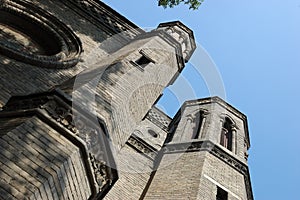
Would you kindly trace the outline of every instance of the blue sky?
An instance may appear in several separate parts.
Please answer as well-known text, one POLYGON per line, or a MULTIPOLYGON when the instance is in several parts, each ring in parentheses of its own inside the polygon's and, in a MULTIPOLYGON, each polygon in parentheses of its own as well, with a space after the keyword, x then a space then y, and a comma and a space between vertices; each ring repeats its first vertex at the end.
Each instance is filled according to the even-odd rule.
MULTIPOLYGON (((226 101, 247 115, 249 125, 251 141, 251 147, 249 160, 254 196, 256 200, 298 200, 300 187, 300 108, 299 104, 300 96, 300 0, 289 0, 283 1, 275 0, 253 1, 237 0, 206 0, 197 11, 189 11, 186 6, 181 6, 171 9, 164 9, 157 6, 156 0, 105 0, 105 2, 140 27, 155 27, 161 22, 180 20, 194 31, 195 39, 210 55, 218 69, 223 81, 226 93, 226 101)), ((191 85, 199 98, 208 96, 209 93, 202 78, 190 67, 185 70, 182 81, 191 85)), ((175 102, 171 108, 166 108, 170 114, 175 111, 180 104, 175 102)), ((181 90, 174 86, 173 89, 165 92, 171 94, 181 90)))

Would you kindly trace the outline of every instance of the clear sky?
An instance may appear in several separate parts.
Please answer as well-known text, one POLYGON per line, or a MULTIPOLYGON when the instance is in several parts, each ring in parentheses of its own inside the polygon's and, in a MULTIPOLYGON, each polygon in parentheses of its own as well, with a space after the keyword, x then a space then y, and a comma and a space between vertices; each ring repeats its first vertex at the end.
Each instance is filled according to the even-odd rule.
MULTIPOLYGON (((206 0, 197 11, 189 11, 186 5, 171 9, 158 8, 156 0, 105 0, 106 3, 142 28, 155 27, 162 22, 180 20, 194 31, 196 40, 209 54, 213 60, 222 78, 226 93, 226 101, 247 115, 250 132, 251 146, 249 161, 253 191, 256 200, 299 200, 300 182, 300 83, 299 75, 300 71, 300 0, 254 0, 250 1, 242 0, 206 0)), ((182 87, 187 84, 186 79, 199 99, 210 95, 201 76, 191 67, 185 70, 182 80, 186 84, 178 84, 182 87)), ((180 103, 174 102, 170 109, 163 99, 160 104, 171 115, 177 110, 180 103)), ((176 92, 181 91, 179 86, 173 86, 165 92, 168 97, 184 95, 176 92)))

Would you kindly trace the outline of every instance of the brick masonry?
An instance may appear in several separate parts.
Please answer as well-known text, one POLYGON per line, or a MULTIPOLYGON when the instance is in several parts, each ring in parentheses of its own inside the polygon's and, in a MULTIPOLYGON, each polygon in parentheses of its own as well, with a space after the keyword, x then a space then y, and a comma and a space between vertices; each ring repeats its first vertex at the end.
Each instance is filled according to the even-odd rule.
MULTIPOLYGON (((41 64, 28 64, 27 60, 14 59, 13 56, 0 53, 0 110, 4 109, 0 114, 0 199, 93 199, 97 197, 110 200, 123 199, 216 199, 217 186, 227 191, 229 200, 252 200, 250 179, 244 175, 248 173, 247 157, 250 144, 246 117, 241 113, 218 98, 209 98, 189 101, 184 104, 173 120, 153 106, 162 93, 164 88, 174 81, 195 49, 195 44, 192 31, 179 22, 163 23, 154 31, 146 33, 122 16, 101 2, 94 0, 46 0, 40 1, 9 0, 1 1, 0 10, 8 4, 20 6, 30 13, 29 4, 38 11, 42 10, 52 16, 46 23, 39 25, 46 30, 51 30, 51 24, 64 24, 60 28, 57 36, 74 34, 79 41, 80 61, 70 68, 58 68, 45 66, 41 64), (90 147, 90 138, 78 137, 74 123, 76 117, 70 107, 73 102, 82 110, 79 117, 101 121, 101 130, 106 133, 109 139, 108 144, 100 143, 108 149, 101 151, 97 159, 86 152, 90 147), (53 100, 53 93, 61 97, 62 105, 44 108, 43 101, 29 103, 6 111, 5 107, 11 97, 27 96, 38 93, 48 93, 47 98, 53 100), (231 151, 220 145, 220 134, 225 117, 233 120, 235 129, 233 150, 231 151), (182 144, 209 141, 222 151, 221 155, 211 152, 214 148, 189 150, 176 148, 182 144), (103 167, 110 159, 114 165, 103 167), (138 62, 141 58, 146 59, 146 63, 142 64, 138 62), (176 149, 166 151, 168 144, 176 149), (200 112, 203 118, 199 128, 200 112), (120 32, 124 33, 116 37, 111 37, 120 32), (198 137, 193 139, 195 132, 198 137), (229 162, 235 162, 236 166, 229 162)), ((62 52, 69 52, 64 48, 73 48, 77 46, 57 44, 60 48, 61 52, 57 52, 59 59, 73 55, 64 55, 62 52)), ((30 41, 35 39, 25 33, 15 39, 30 41)), ((82 135, 89 136, 95 129, 88 127, 82 135)), ((34 16, 34 20, 46 21, 38 16, 34 16)), ((74 41, 66 39, 65 43, 74 41)))
POLYGON ((1 173, 0 175, 1 183, 0 187, 6 191, 5 196, 3 192, 1 196, 3 198, 21 199, 25 198, 34 199, 85 199, 90 196, 90 192, 89 185, 83 164, 79 149, 51 128, 38 119, 34 117, 27 120, 9 132, 0 139, 1 145, 1 173))

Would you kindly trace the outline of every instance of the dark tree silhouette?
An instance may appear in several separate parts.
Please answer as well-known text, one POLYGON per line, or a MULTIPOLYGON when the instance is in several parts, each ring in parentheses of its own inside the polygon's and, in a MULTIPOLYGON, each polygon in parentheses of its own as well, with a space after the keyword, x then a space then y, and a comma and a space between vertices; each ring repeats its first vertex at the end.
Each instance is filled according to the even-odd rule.
POLYGON ((158 0, 158 4, 159 6, 163 6, 165 8, 169 7, 171 8, 178 5, 182 3, 189 5, 189 9, 193 9, 194 10, 198 9, 198 8, 201 4, 204 1, 202 0, 158 0))

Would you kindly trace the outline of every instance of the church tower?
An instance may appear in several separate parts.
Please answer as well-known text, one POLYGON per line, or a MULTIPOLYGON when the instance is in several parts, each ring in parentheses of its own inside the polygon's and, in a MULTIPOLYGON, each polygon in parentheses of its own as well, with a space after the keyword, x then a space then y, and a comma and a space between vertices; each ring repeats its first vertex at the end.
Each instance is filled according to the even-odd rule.
POLYGON ((160 153, 161 159, 157 167, 157 171, 153 173, 151 183, 149 183, 148 190, 145 199, 178 199, 225 200, 252 200, 253 198, 247 162, 248 155, 247 151, 250 145, 246 116, 219 98, 216 97, 202 99, 189 101, 185 102, 170 124, 170 135, 160 153))
POLYGON ((173 120, 155 106, 166 87, 174 82, 192 55, 196 47, 193 32, 179 21, 162 23, 155 29, 149 32, 144 31, 99 0, 31 0, 0 0, 0 199, 31 199, 35 200, 60 199, 88 200, 101 199, 111 200, 122 199, 158 199, 249 200, 253 199, 247 162, 247 151, 250 145, 246 117, 227 103, 216 97, 185 102, 173 120))

